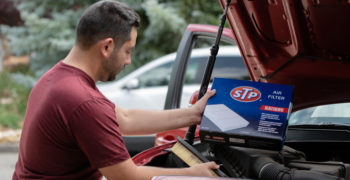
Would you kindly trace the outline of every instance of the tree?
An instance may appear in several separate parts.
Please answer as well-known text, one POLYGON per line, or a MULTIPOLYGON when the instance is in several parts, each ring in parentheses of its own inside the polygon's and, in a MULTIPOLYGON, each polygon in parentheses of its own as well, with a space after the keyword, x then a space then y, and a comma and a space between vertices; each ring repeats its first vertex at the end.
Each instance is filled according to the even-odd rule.
MULTIPOLYGON (((39 77, 61 59, 64 58, 74 43, 75 37, 75 27, 80 16, 85 8, 97 0, 63 0, 57 1, 27 0, 25 1, 18 1, 18 8, 25 23, 23 27, 2 27, 2 30, 6 35, 10 41, 11 51, 16 55, 30 55, 30 70, 34 72, 35 77, 39 77)), ((190 23, 198 23, 217 24, 220 15, 222 11, 217 1, 194 0, 191 1, 185 0, 174 1, 170 0, 134 0, 132 1, 122 0, 136 10, 141 15, 141 27, 139 31, 138 43, 133 56, 133 62, 130 68, 123 72, 124 74, 161 55, 176 51, 176 49, 186 25, 190 23)))
MULTIPOLYGON (((0 0, 0 24, 5 24, 9 26, 16 26, 23 25, 24 22, 23 21, 20 17, 20 13, 19 12, 14 5, 12 1, 2 0, 0 0)), ((2 41, 4 37, 2 35, 0 29, 0 72, 2 72, 2 66, 3 58, 5 54, 3 47, 3 43, 2 41)))

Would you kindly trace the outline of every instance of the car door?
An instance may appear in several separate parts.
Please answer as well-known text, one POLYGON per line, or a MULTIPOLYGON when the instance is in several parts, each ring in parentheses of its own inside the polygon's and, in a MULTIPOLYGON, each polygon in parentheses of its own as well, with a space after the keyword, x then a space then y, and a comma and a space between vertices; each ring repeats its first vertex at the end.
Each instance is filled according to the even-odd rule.
MULTIPOLYGON (((164 109, 170 109, 184 107, 189 104, 188 103, 192 94, 197 90, 199 90, 200 86, 208 59, 211 46, 214 42, 218 26, 202 25, 190 24, 187 28, 178 47, 176 59, 173 66, 167 94, 165 102, 164 109), (208 56, 204 57, 200 57, 193 53, 192 49, 201 48, 206 49, 208 56), (193 82, 187 81, 192 78, 193 82)), ((246 69, 244 62, 241 57, 238 49, 235 44, 231 31, 225 28, 223 32, 220 44, 221 46, 225 46, 228 52, 224 52, 219 49, 217 61, 212 74, 212 77, 221 77, 241 79, 250 79, 249 74, 246 69), (232 78, 232 74, 237 74, 240 74, 232 78), (231 72, 225 74, 227 71, 231 72)))

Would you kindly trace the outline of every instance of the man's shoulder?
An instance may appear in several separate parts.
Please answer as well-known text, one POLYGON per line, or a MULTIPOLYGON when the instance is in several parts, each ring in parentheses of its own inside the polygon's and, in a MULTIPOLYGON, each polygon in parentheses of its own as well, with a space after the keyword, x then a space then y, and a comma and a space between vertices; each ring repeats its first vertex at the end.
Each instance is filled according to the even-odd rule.
POLYGON ((48 102, 53 102, 62 108, 75 108, 86 102, 91 102, 95 101, 97 102, 106 104, 113 107, 113 103, 112 103, 100 93, 95 84, 95 83, 88 75, 74 69, 69 69, 69 67, 63 67, 58 64, 49 71, 42 77, 34 88, 32 92, 38 96, 42 96, 48 99, 47 103, 48 102))
POLYGON ((107 105, 108 106, 113 107, 113 103, 112 103, 96 89, 93 87, 89 86, 84 82, 78 81, 73 85, 67 85, 63 88, 59 87, 52 91, 55 95, 57 97, 74 105, 79 106, 85 104, 85 103, 96 104, 96 106, 103 106, 107 105))

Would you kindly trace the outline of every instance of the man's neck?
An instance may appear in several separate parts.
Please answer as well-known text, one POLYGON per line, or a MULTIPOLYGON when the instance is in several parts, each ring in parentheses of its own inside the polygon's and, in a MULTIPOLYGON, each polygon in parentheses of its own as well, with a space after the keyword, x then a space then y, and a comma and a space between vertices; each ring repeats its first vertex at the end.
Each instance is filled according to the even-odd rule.
POLYGON ((91 51, 87 50, 83 50, 76 46, 74 46, 66 57, 64 58, 63 62, 68 65, 75 67, 83 71, 88 75, 96 82, 98 81, 98 69, 99 69, 95 55, 91 51))

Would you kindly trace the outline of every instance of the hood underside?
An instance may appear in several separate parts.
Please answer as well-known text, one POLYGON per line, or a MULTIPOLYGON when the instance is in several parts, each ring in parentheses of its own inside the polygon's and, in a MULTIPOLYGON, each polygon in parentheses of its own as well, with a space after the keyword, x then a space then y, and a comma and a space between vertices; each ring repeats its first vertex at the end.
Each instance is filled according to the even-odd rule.
MULTIPOLYGON (((293 111, 317 105, 345 102, 350 102, 350 1, 346 0, 231 0, 227 14, 228 21, 246 64, 251 77, 255 81, 294 85, 293 111)), ((219 0, 224 9, 227 0, 219 0)))

